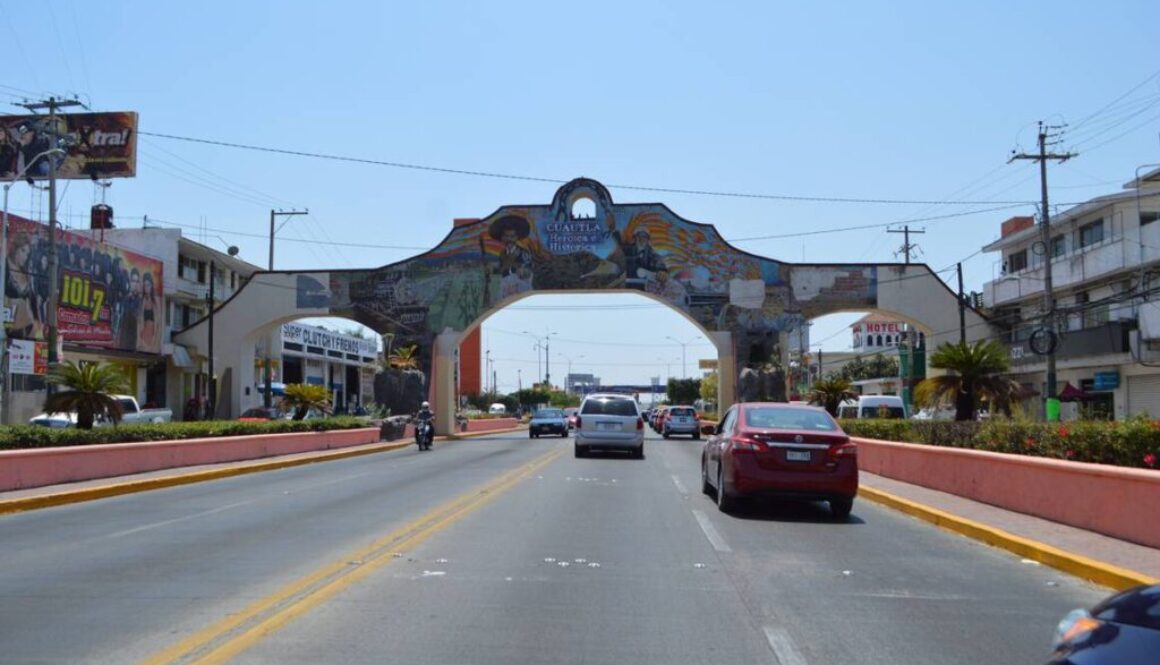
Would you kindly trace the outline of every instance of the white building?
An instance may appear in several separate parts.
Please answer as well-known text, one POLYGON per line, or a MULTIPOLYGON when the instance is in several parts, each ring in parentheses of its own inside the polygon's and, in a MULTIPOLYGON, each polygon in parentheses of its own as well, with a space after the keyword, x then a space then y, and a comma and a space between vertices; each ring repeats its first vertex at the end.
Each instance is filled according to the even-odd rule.
MULTIPOLYGON (((365 406, 373 401, 374 379, 379 363, 378 341, 332 331, 322 327, 305 325, 297 321, 281 325, 281 340, 280 359, 272 367, 272 380, 287 383, 299 383, 328 386, 336 409, 352 411, 358 406, 365 406)), ((243 408, 261 405, 262 393, 256 390, 251 393, 249 403, 243 400, 243 408)))
POLYGON ((1029 337, 1042 323, 1045 261, 1051 260, 1059 339, 1056 351, 1058 390, 1068 384, 1084 393, 1079 403, 1088 416, 1123 418, 1145 413, 1160 417, 1160 311, 1157 307, 1160 264, 1160 168, 1124 185, 1126 191, 1095 198, 1052 217, 1049 247, 1043 247, 1040 228, 1031 217, 1015 217, 1003 223, 1001 238, 982 249, 1002 254, 995 264, 995 278, 985 285, 985 302, 993 311, 992 321, 1008 330, 1003 340, 1009 347, 1014 378, 1043 396, 1045 391, 1045 360, 1030 348, 1029 337))
POLYGON ((148 227, 108 229, 104 231, 105 241, 159 260, 163 263, 163 315, 161 356, 164 360, 139 392, 138 399, 172 408, 175 419, 182 419, 191 398, 205 398, 207 364, 197 359, 197 352, 171 342, 172 333, 190 325, 208 314, 207 297, 210 290, 210 268, 213 267, 213 299, 219 305, 231 297, 259 267, 235 257, 236 249, 220 251, 184 237, 180 229, 148 227))

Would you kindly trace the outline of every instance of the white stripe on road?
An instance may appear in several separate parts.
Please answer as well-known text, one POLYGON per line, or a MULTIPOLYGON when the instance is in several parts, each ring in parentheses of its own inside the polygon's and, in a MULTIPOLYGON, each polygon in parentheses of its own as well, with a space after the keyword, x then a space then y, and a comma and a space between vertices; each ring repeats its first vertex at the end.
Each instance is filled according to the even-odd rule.
POLYGON ((674 483, 678 491, 683 495, 688 495, 688 491, 687 489, 680 480, 676 474, 671 476, 674 483))
POLYGON ((732 550, 715 528, 705 513, 699 510, 693 510, 692 513, 699 524, 703 532, 716 551, 727 553, 732 552, 732 550))
POLYGON ((260 499, 252 499, 245 501, 226 505, 181 517, 149 524, 117 532, 107 534, 102 537, 108 539, 121 537, 149 530, 215 514, 257 502, 260 499))
POLYGON ((794 645, 792 638, 783 630, 764 626, 763 631, 779 665, 807 665, 807 662, 794 645))

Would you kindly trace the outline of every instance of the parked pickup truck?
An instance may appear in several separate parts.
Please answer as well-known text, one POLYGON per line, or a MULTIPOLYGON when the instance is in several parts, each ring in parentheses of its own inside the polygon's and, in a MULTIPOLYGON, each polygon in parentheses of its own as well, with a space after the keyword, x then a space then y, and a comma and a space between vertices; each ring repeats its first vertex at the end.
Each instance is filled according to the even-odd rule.
MULTIPOLYGON (((123 414, 120 422, 125 424, 140 423, 152 423, 171 422, 173 412, 169 409, 142 409, 134 397, 126 395, 112 395, 121 405, 123 414)), ((45 413, 36 416, 30 420, 30 424, 54 428, 67 428, 76 426, 76 413, 65 413, 45 413)), ((98 418, 95 424, 100 427, 111 424, 107 419, 98 418)))

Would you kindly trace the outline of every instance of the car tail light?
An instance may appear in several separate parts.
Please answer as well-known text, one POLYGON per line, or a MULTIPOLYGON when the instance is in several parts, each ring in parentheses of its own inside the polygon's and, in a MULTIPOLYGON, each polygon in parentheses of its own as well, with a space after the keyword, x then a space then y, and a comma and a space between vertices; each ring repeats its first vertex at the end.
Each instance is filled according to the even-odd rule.
POLYGON ((759 441, 748 437, 736 437, 730 440, 730 448, 735 452, 743 451, 752 452, 762 451, 763 447, 759 441))
POLYGON ((828 461, 834 463, 843 458, 856 458, 857 454, 857 445, 849 442, 848 437, 844 442, 838 445, 831 447, 827 454, 828 461))
POLYGON ((636 430, 643 430, 644 426, 644 422, 643 418, 638 418, 636 430))
POLYGON ((574 416, 575 420, 575 425, 573 426, 577 429, 581 428, 581 424, 582 422, 581 417, 578 413, 574 416))

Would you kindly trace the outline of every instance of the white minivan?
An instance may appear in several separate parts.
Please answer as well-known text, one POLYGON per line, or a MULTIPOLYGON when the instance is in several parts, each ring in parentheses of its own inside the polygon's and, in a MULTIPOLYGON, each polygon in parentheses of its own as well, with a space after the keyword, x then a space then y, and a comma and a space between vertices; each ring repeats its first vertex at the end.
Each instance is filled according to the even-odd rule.
POLYGON ((902 397, 895 395, 869 395, 861 396, 856 400, 845 400, 839 405, 838 418, 862 419, 869 418, 906 418, 906 410, 902 397))
POLYGON ((501 403, 492 403, 489 408, 489 415, 506 415, 507 411, 505 405, 501 403))

